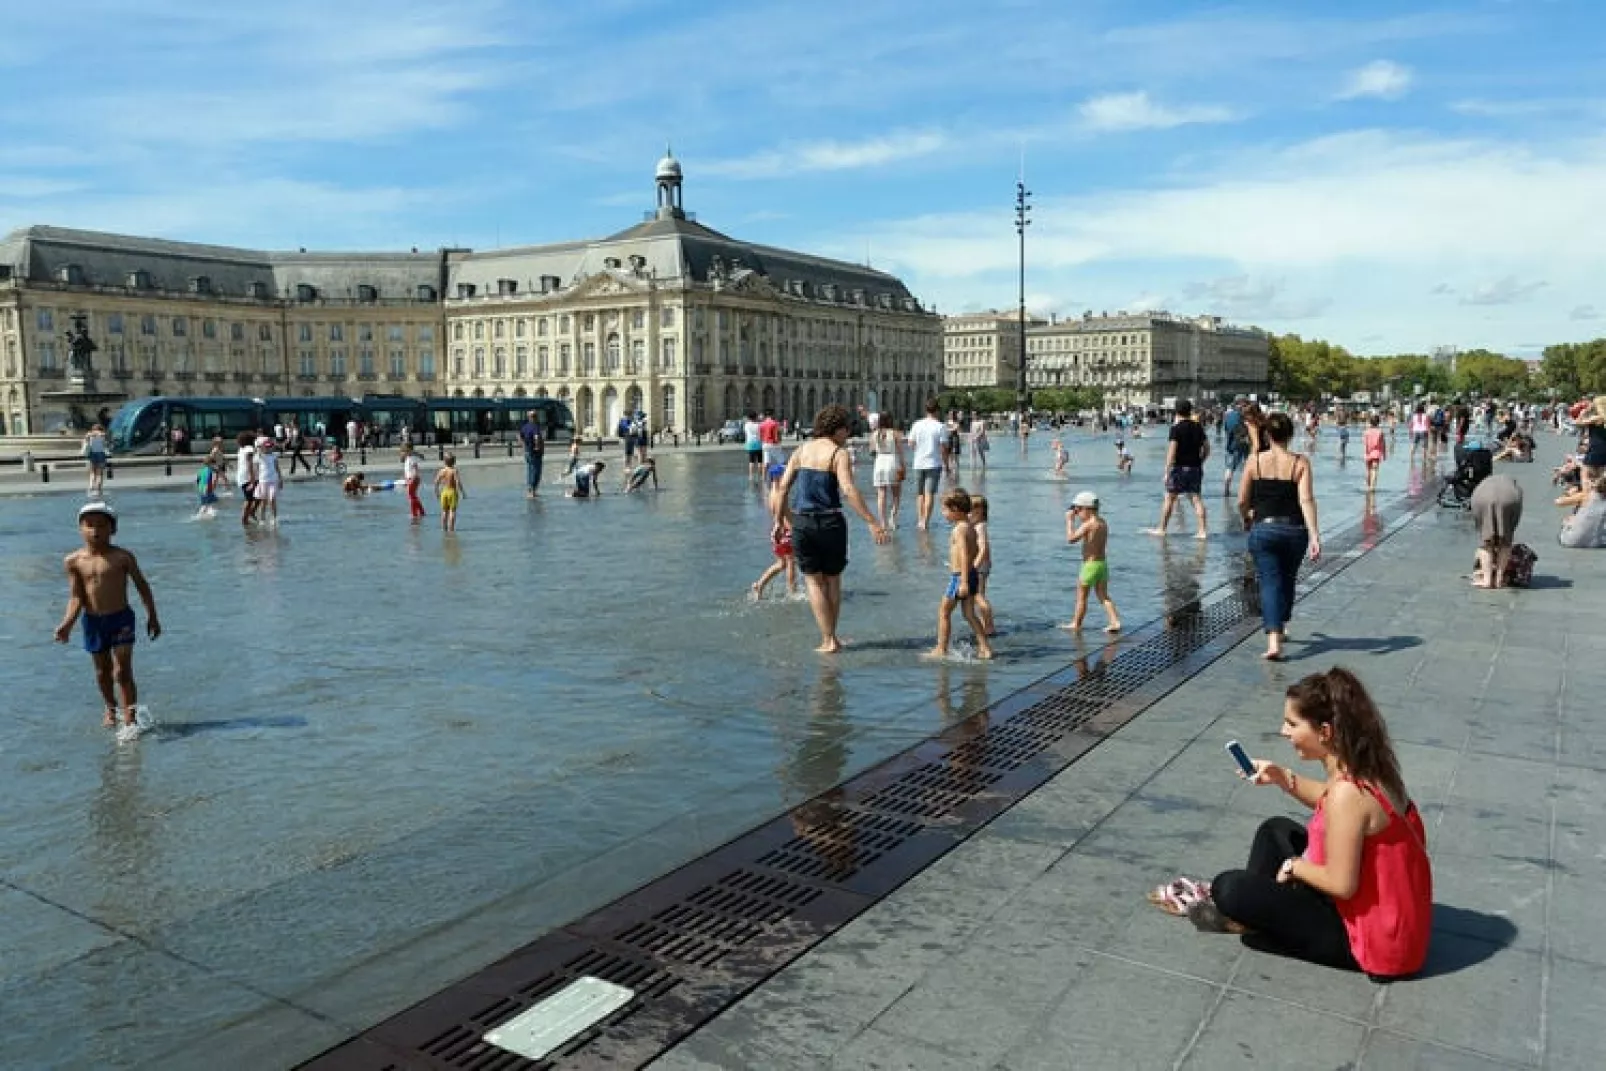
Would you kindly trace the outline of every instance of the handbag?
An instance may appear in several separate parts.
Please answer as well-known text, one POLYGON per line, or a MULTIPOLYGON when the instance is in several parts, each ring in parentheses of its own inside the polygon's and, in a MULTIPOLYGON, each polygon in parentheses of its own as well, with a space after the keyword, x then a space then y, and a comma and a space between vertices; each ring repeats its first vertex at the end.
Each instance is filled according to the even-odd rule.
POLYGON ((1504 575, 1504 581, 1508 586, 1527 587, 1531 585, 1534 566, 1538 559, 1537 554, 1527 544, 1515 544, 1509 554, 1504 575))

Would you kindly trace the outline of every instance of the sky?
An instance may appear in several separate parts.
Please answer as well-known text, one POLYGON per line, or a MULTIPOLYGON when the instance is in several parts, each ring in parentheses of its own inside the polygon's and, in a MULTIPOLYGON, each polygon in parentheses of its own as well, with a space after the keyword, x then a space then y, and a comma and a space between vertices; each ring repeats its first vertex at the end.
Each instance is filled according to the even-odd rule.
POLYGON ((729 236, 861 262, 898 274, 925 304, 945 314, 1015 306, 1018 288, 1014 201, 1022 166, 1033 206, 1027 236, 1027 304, 1038 315, 1160 308, 1329 339, 1363 355, 1480 347, 1531 358, 1547 344, 1606 336, 1606 23, 1597 0, 1476 0, 1421 6, 1375 2, 1212 5, 1171 0, 857 0, 853 3, 494 0, 277 0, 272 5, 153 0, 8 4, 0 56, 0 232, 36 223, 260 248, 385 249, 517 245, 602 236, 635 223, 653 204, 653 167, 668 145, 684 164, 686 209, 729 236))

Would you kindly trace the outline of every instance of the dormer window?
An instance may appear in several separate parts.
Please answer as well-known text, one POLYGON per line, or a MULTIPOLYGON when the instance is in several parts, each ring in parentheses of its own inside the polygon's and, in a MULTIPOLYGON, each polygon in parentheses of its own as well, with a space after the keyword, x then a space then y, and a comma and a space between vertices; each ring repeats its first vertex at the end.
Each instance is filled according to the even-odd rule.
POLYGON ((540 285, 541 293, 545 294, 557 292, 561 287, 561 281, 559 277, 550 275, 544 275, 540 277, 540 285))
POLYGON ((305 303, 309 303, 315 301, 319 295, 316 287, 310 284, 303 283, 296 286, 296 298, 298 302, 305 303))
POLYGON ((368 284, 359 284, 358 288, 358 299, 361 303, 372 304, 378 300, 378 292, 376 287, 368 284))
POLYGON ((497 281, 498 294, 504 296, 510 296, 516 294, 517 290, 517 280, 504 278, 497 281))
POLYGON ((432 286, 427 284, 422 284, 417 287, 417 300, 421 302, 434 303, 437 299, 436 289, 432 286))
POLYGON ((267 284, 262 281, 251 281, 247 287, 247 296, 253 299, 260 300, 266 300, 269 296, 269 292, 267 284))
POLYGON ((78 264, 68 264, 61 267, 58 272, 59 281, 68 285, 82 285, 86 282, 83 270, 78 264))
POLYGON ((644 273, 646 266, 646 257, 638 254, 630 256, 629 261, 632 271, 638 273, 644 273))
POLYGON ((135 270, 127 273, 125 280, 127 288, 137 290, 151 289, 151 277, 149 272, 145 270, 135 270))
POLYGON ((189 279, 189 291, 193 294, 198 294, 203 295, 212 293, 212 286, 210 277, 206 276, 196 276, 189 279))
POLYGON ((475 284, 463 282, 457 283, 457 296, 461 299, 473 298, 475 296, 476 288, 475 284))
POLYGON ((616 270, 621 267, 621 262, 619 258, 615 257, 608 257, 604 259, 604 265, 605 269, 616 270))

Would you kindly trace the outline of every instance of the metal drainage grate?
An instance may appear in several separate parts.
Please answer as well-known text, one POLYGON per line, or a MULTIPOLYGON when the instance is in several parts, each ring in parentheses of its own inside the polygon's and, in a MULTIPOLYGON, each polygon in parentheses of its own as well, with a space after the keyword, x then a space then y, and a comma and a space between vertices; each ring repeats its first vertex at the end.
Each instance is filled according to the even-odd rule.
MULTIPOLYGON (((563 1067, 638 1067, 648 1062, 1070 764, 1085 750, 1255 630, 1259 596, 1250 583, 1233 581, 1126 637, 1124 651, 1107 649, 1022 691, 1031 694, 1046 683, 1063 685, 1029 705, 1009 696, 936 739, 906 752, 583 919, 552 932, 478 974, 301 1066, 312 1071, 542 1071, 563 1067), (544 1060, 532 1061, 481 1041, 483 1034, 584 975, 635 989, 636 999, 544 1060)), ((1301 571, 1302 596, 1351 564, 1346 548, 1372 548, 1433 499, 1425 495, 1401 499, 1384 517, 1329 544, 1329 555, 1301 571)))

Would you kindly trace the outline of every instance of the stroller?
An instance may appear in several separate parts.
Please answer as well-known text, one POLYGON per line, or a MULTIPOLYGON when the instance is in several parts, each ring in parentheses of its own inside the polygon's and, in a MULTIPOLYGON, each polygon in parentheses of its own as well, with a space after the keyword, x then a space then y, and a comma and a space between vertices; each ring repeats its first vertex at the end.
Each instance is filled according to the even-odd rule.
POLYGON ((1455 450, 1455 471, 1444 479, 1438 497, 1438 504, 1443 507, 1466 510, 1471 508, 1471 499, 1475 488, 1493 472, 1493 453, 1481 444, 1457 446, 1455 450))

